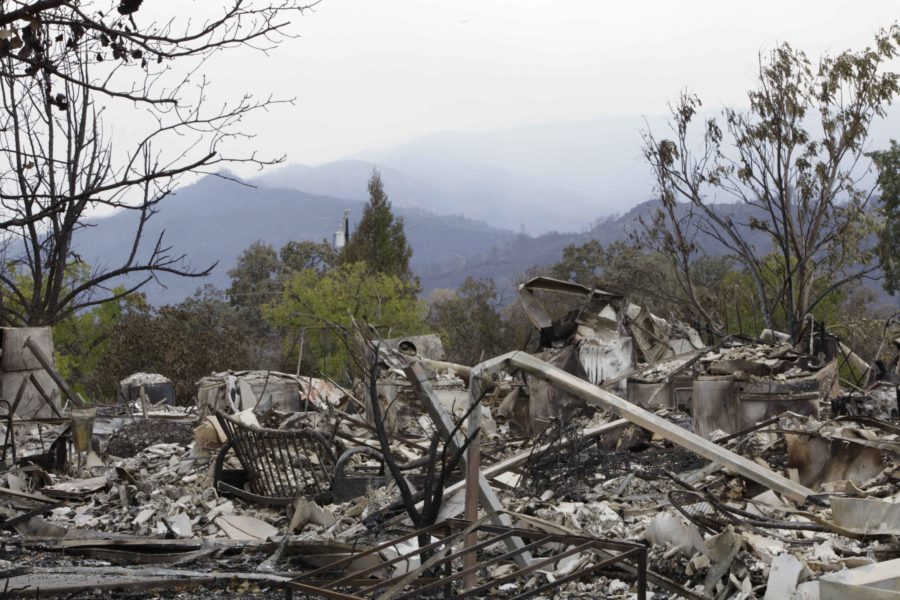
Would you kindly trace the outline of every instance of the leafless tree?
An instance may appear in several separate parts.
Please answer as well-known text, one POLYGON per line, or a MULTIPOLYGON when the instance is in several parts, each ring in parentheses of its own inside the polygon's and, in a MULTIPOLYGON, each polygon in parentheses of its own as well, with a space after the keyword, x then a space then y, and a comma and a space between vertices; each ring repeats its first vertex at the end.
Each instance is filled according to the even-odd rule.
POLYGON ((271 49, 286 35, 290 14, 304 12, 319 2, 314 0, 302 4, 294 0, 227 0, 208 18, 192 18, 191 11, 179 3, 170 3, 170 17, 162 21, 153 20, 142 0, 0 0, 0 54, 11 59, 2 66, 4 74, 16 76, 42 74, 56 85, 59 79, 106 95, 152 105, 173 106, 180 104, 181 90, 177 87, 150 89, 149 83, 167 70, 187 60, 203 59, 220 50, 248 44, 263 51, 271 49), (98 80, 65 67, 71 53, 82 53, 95 63, 104 63, 119 72, 116 76, 98 80))
MULTIPOLYGON (((351 330, 335 323, 328 324, 342 333, 341 338, 358 373, 362 374, 371 405, 372 426, 379 445, 385 469, 395 482, 400 496, 399 500, 385 508, 382 512, 390 512, 400 508, 404 509, 415 527, 422 528, 434 524, 438 517, 443 499, 444 489, 452 472, 459 467, 469 446, 477 435, 478 430, 462 435, 462 427, 472 410, 480 410, 481 398, 469 408, 455 424, 446 438, 436 430, 430 441, 427 452, 422 458, 401 466, 391 449, 390 405, 383 407, 379 397, 378 380, 389 364, 395 369, 407 367, 416 360, 391 350, 372 335, 375 331, 351 318, 351 330), (424 477, 421 489, 414 489, 403 474, 402 468, 422 468, 424 477), (417 506, 420 501, 423 507, 417 506)), ((375 522, 374 514, 368 521, 375 522)))
POLYGON ((145 240, 145 225, 185 173, 208 173, 227 163, 272 164, 281 158, 260 158, 251 150, 242 155, 222 154, 225 141, 250 138, 240 122, 248 113, 284 102, 271 98, 257 99, 247 94, 230 102, 213 103, 203 71, 204 62, 217 51, 249 44, 267 52, 284 35, 288 12, 306 8, 291 1, 265 2, 234 0, 216 18, 199 23, 182 14, 166 22, 137 26, 139 0, 106 3, 45 0, 32 2, 0 2, 0 82, 0 228, 6 256, 0 268, 0 323, 39 325, 55 323, 77 311, 134 292, 162 272, 191 277, 206 275, 212 267, 195 268, 166 244, 161 235, 145 240), (91 267, 73 251, 73 236, 88 225, 87 217, 102 208, 136 213, 133 239, 120 258, 104 257, 111 264, 91 267), (140 108, 133 127, 141 132, 133 140, 113 139, 104 106, 114 101, 140 108))

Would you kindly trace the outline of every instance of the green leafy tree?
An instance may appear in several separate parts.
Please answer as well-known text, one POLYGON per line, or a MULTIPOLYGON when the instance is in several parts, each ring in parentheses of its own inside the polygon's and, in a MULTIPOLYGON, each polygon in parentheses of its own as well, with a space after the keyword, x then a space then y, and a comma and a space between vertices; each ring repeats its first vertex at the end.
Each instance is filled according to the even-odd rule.
POLYGON ((306 240, 302 241, 290 241, 281 248, 279 252, 280 266, 279 277, 286 280, 302 270, 311 269, 320 273, 327 271, 338 264, 339 260, 338 252, 327 241, 317 242, 306 240))
POLYGON ((574 281, 583 285, 591 286, 595 284, 603 268, 605 255, 602 245, 596 240, 592 240, 580 245, 570 244, 564 248, 562 260, 551 267, 549 274, 553 277, 560 279, 574 281))
POLYGON ((123 295, 124 287, 112 290, 118 298, 114 301, 103 303, 91 309, 69 317, 53 325, 54 350, 56 367, 65 379, 87 398, 104 401, 114 399, 118 380, 108 368, 110 356, 110 339, 126 314, 149 309, 142 293, 123 295))
MULTIPOLYGON (((282 286, 284 265, 273 247, 260 241, 256 241, 246 248, 239 257, 237 265, 227 273, 231 278, 231 285, 225 293, 236 317, 241 318, 245 333, 245 343, 250 351, 250 358, 244 368, 286 368, 281 362, 281 348, 283 333, 270 326, 264 317, 262 307, 279 297, 282 286)), ((213 300, 218 300, 219 291, 207 289, 199 294, 213 300)))
MULTIPOLYGON (((610 244, 604 249, 596 239, 581 245, 570 245, 564 249, 562 259, 542 272, 554 277, 569 279, 585 285, 624 294, 632 302, 646 307, 658 315, 672 316, 705 328, 711 314, 720 327, 724 322, 721 310, 724 300, 720 298, 726 278, 733 274, 734 262, 730 257, 703 255, 695 258, 693 265, 693 293, 709 310, 698 312, 681 282, 673 271, 670 259, 661 253, 627 241, 618 241, 610 244)), ((551 297, 544 301, 561 311, 567 302, 555 306, 551 297)), ((752 288, 743 292, 752 294, 752 288)))
POLYGON ((506 336, 506 325, 501 316, 502 307, 494 281, 489 279, 476 280, 470 277, 451 295, 441 295, 431 303, 428 321, 442 336, 446 344, 447 357, 450 361, 466 365, 475 365, 485 357, 495 356, 512 349, 506 336))
POLYGON ((342 254, 342 263, 347 264, 365 262, 371 272, 392 275, 406 281, 412 281, 412 274, 409 266, 412 250, 407 241, 402 218, 395 218, 391 209, 391 204, 384 190, 380 174, 374 170, 368 184, 369 199, 359 223, 344 248, 342 254))
POLYGON ((872 156, 879 170, 878 184, 881 192, 881 209, 884 215, 885 223, 879 239, 879 245, 880 263, 885 275, 884 289, 894 296, 900 289, 900 145, 895 140, 891 140, 889 149, 873 153, 872 156))
POLYGON ((338 254, 327 241, 317 242, 305 241, 291 241, 282 246, 277 253, 273 247, 260 241, 254 242, 239 257, 237 266, 228 272, 232 282, 227 293, 232 306, 238 311, 247 328, 246 344, 253 348, 253 359, 247 366, 293 371, 295 366, 284 362, 282 348, 289 333, 283 328, 274 326, 264 318, 262 307, 279 299, 285 284, 298 273, 310 269, 321 275, 338 263, 338 254))
POLYGON ((672 109, 671 138, 660 139, 645 131, 645 155, 655 175, 662 206, 645 224, 643 241, 671 259, 673 270, 699 312, 708 312, 694 286, 693 260, 700 252, 695 238, 701 233, 720 243, 742 266, 751 280, 767 326, 774 327, 776 310, 784 310, 792 335, 799 335, 806 316, 833 291, 872 276, 879 268, 869 239, 880 227, 869 202, 872 193, 861 176, 869 166, 865 150, 870 125, 881 117, 900 89, 900 75, 889 68, 900 49, 900 26, 896 25, 877 34, 874 46, 858 52, 848 50, 836 56, 824 56, 815 64, 803 53, 784 43, 760 61, 759 86, 748 93, 749 110, 725 109, 720 118, 707 119, 695 134, 701 101, 686 91, 672 109), (756 247, 751 234, 762 235, 768 247, 756 247), (766 281, 778 276, 780 285, 767 288, 766 281), (775 263, 765 258, 773 251, 780 257, 775 263))
MULTIPOLYGON (((753 281, 745 269, 733 269, 726 273, 708 295, 708 302, 720 318, 723 331, 747 334, 757 336, 764 328, 773 326, 766 322, 757 297, 753 292, 753 281)), ((830 326, 841 320, 841 311, 848 290, 832 289, 823 295, 822 299, 808 314, 817 321, 823 321, 830 326)), ((773 253, 763 258, 766 276, 764 283, 767 294, 773 297, 777 294, 785 276, 786 269, 782 265, 780 255, 773 253)), ((776 330, 784 331, 790 328, 790 316, 783 304, 774 305, 771 315, 771 322, 776 330)), ((813 293, 820 294, 828 287, 827 281, 818 281, 813 293)))
POLYGON ((605 251, 603 272, 598 281, 598 288, 624 293, 631 302, 647 307, 656 314, 663 315, 677 314, 683 316, 690 312, 676 280, 672 275, 670 263, 660 253, 646 251, 622 240, 609 245, 605 251))
POLYGON ((424 330, 424 312, 409 282, 394 274, 372 272, 364 262, 341 265, 321 274, 312 269, 301 270, 285 283, 281 298, 265 307, 264 314, 271 325, 288 333, 285 351, 287 361, 296 363, 301 340, 305 340, 304 349, 305 367, 346 381, 346 377, 354 368, 349 359, 347 344, 354 342, 343 337, 345 332, 351 329, 353 320, 374 328, 379 336, 388 337, 420 333, 424 330))
MULTIPOLYGON (((108 356, 109 337, 123 315, 128 311, 147 306, 145 298, 141 293, 126 294, 124 285, 108 290, 114 300, 97 304, 61 319, 53 323, 54 355, 56 367, 66 380, 81 394, 92 399, 114 399, 116 381, 105 367, 108 356)), ((0 293, 0 299, 4 304, 4 312, 8 315, 21 315, 23 320, 15 321, 11 325, 18 326, 27 323, 28 308, 22 304, 22 298, 31 298, 34 284, 33 278, 16 264, 7 267, 8 278, 23 295, 7 295, 0 293)), ((65 272, 62 283, 66 286, 78 286, 91 277, 92 268, 80 260, 69 265, 65 272)))
POLYGON ((273 247, 260 241, 255 241, 239 255, 237 266, 227 272, 232 282, 227 292, 230 302, 235 306, 258 308, 272 300, 280 289, 278 278, 281 267, 278 255, 273 247))

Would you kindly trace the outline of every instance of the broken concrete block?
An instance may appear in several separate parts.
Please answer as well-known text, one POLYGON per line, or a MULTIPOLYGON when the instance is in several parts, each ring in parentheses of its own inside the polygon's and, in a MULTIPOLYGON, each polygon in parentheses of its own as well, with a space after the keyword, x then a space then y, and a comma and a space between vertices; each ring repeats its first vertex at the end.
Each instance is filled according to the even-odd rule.
POLYGON ((336 518, 332 512, 324 509, 314 502, 308 501, 302 497, 298 497, 294 505, 294 512, 288 530, 292 532, 303 528, 307 523, 311 523, 325 527, 329 527, 336 522, 336 518))
POLYGON ((670 513, 662 513, 655 516, 647 525, 643 536, 654 546, 673 547, 678 547, 683 555, 689 557, 697 552, 701 552, 705 547, 703 539, 696 525, 686 523, 683 519, 670 513))
POLYGON ((781 600, 792 597, 797 587, 800 575, 804 569, 804 564, 791 554, 785 553, 776 557, 773 561, 770 571, 764 600, 781 600))
POLYGON ((819 581, 812 581, 810 582, 805 582, 799 585, 791 597, 791 600, 819 600, 819 581))
POLYGON ((191 520, 186 513, 181 512, 167 519, 167 521, 173 532, 180 538, 189 538, 193 536, 191 520))
POLYGON ((278 534, 278 529, 262 520, 251 517, 235 515, 222 515, 216 518, 215 522, 226 534, 230 538, 236 540, 246 540, 250 541, 257 540, 263 541, 273 536, 278 534))

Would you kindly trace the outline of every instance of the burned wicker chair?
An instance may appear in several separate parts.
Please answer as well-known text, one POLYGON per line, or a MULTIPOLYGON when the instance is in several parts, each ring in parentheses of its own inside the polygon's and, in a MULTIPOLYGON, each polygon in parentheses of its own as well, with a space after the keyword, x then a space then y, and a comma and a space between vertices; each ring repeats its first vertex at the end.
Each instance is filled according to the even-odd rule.
POLYGON ((227 438, 216 459, 214 477, 215 486, 219 491, 232 494, 250 501, 272 506, 289 506, 299 494, 319 498, 331 492, 332 476, 337 460, 333 449, 324 436, 317 431, 309 428, 300 430, 281 430, 251 426, 217 410, 216 416, 227 438), (233 473, 229 474, 223 467, 226 454, 233 450, 244 471, 245 487, 238 486, 233 473))

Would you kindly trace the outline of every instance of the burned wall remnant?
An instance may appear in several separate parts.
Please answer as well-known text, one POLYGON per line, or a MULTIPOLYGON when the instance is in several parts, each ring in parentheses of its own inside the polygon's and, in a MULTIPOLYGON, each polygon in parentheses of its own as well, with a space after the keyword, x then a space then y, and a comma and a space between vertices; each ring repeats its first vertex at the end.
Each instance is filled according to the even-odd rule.
MULTIPOLYGON (((528 317, 539 333, 540 356, 545 360, 596 385, 616 382, 624 390, 625 377, 633 369, 634 355, 632 339, 623 328, 625 300, 623 296, 548 277, 536 277, 519 286, 520 301, 528 317), (542 293, 556 295, 559 299, 554 303, 562 306, 563 313, 554 315, 541 297, 542 293)), ((524 422, 519 423, 519 428, 531 435, 539 434, 552 418, 566 419, 589 409, 584 401, 552 387, 541 381, 528 378, 528 416, 524 422)))
POLYGON ((740 343, 720 348, 701 357, 698 362, 699 370, 692 387, 691 407, 696 431, 706 437, 717 431, 734 433, 785 412, 792 412, 808 416, 819 417, 821 402, 830 402, 837 394, 837 362, 831 361, 821 364, 811 357, 797 352, 787 345, 773 346, 765 344, 740 343))
POLYGON ((20 419, 47 418, 54 416, 54 410, 60 407, 59 391, 52 377, 44 368, 40 361, 26 345, 26 341, 31 340, 43 353, 53 366, 53 346, 52 331, 50 327, 25 327, 21 328, 0 328, 0 397, 9 403, 8 409, 20 419), (17 403, 15 410, 10 409, 17 403))

